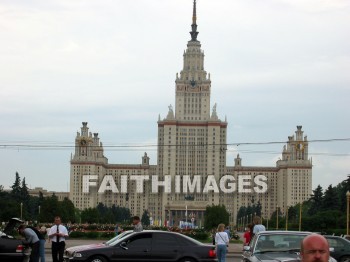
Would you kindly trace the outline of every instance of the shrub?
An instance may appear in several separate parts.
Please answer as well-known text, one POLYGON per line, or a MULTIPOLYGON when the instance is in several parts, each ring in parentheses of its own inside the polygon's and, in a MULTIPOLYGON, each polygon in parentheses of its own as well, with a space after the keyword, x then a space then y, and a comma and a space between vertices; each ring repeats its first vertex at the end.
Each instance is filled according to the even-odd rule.
POLYGON ((83 238, 85 237, 85 233, 80 231, 74 231, 70 233, 69 236, 71 238, 83 238))
POLYGON ((86 231, 85 236, 90 239, 95 239, 99 237, 99 232, 93 231, 89 231, 91 232, 87 232, 86 231))
POLYGON ((105 232, 101 232, 100 235, 101 238, 105 238, 109 239, 115 236, 115 232, 108 231, 110 232, 107 231, 105 232))

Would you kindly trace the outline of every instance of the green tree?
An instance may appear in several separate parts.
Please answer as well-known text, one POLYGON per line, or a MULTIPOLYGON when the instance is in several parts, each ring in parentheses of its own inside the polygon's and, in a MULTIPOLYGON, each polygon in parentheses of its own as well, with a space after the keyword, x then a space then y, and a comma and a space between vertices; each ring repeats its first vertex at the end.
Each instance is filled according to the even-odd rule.
POLYGON ((58 199, 56 195, 54 194, 50 197, 45 197, 41 205, 41 210, 40 221, 44 222, 53 222, 55 216, 61 216, 61 212, 58 199))
POLYGON ((310 204, 311 204, 308 210, 308 214, 311 215, 312 215, 320 211, 321 211, 323 203, 323 190, 321 186, 319 184, 318 186, 314 191, 313 189, 313 194, 312 194, 310 199, 309 200, 310 204))
POLYGON ((295 223, 297 222, 299 209, 298 210, 296 206, 292 206, 288 208, 288 221, 291 223, 295 223))
POLYGON ((11 194, 14 200, 20 202, 21 202, 21 179, 18 173, 19 172, 16 172, 15 177, 15 181, 13 185, 11 187, 12 189, 11 194))
POLYGON ((205 229, 209 230, 218 226, 218 224, 222 223, 226 225, 230 224, 229 223, 229 214, 226 209, 224 205, 214 205, 210 206, 207 206, 206 209, 204 217, 204 225, 205 229))
POLYGON ((39 197, 35 196, 32 196, 28 198, 28 203, 24 206, 26 206, 26 218, 27 220, 36 221, 40 221, 39 216, 39 197))
POLYGON ((339 210, 340 205, 340 201, 339 200, 338 195, 334 187, 331 186, 333 185, 329 185, 329 186, 325 192, 323 201, 322 205, 322 209, 325 210, 339 210))
POLYGON ((145 226, 149 226, 150 224, 149 214, 147 210, 144 210, 143 215, 142 213, 141 223, 145 226))
POLYGON ((62 200, 64 201, 59 202, 59 204, 61 212, 60 214, 62 221, 67 222, 75 222, 75 208, 73 202, 66 197, 62 200))
MULTIPOLYGON (((18 201, 15 201, 12 194, 8 192, 1 190, 0 191, 0 221, 8 221, 10 218, 15 217, 20 217, 20 205, 18 201)), ((3 189, 2 185, 1 188, 3 189)))
POLYGON ((99 213, 97 209, 98 208, 86 208, 88 209, 84 209, 81 213, 81 218, 83 223, 98 223, 99 219, 99 213))
POLYGON ((27 185, 24 177, 22 180, 21 186, 20 189, 20 202, 23 203, 23 218, 25 218, 27 220, 33 220, 33 217, 31 217, 30 210, 30 198, 27 185))
POLYGON ((27 185, 25 180, 25 176, 22 181, 22 184, 20 188, 20 197, 22 202, 28 202, 29 200, 29 194, 27 185))

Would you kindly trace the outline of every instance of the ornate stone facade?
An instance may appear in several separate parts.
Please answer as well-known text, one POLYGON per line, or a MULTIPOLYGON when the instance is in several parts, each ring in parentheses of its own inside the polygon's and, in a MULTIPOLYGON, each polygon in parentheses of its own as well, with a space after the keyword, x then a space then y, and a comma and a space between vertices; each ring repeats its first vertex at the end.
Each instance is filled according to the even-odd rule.
POLYGON ((132 215, 142 215, 145 209, 150 212, 154 221, 158 221, 158 224, 178 225, 182 221, 192 220, 198 225, 202 225, 204 211, 207 205, 218 204, 224 204, 231 215, 231 224, 235 223, 237 212, 241 206, 248 206, 253 199, 261 203, 263 216, 269 216, 279 207, 283 212, 288 206, 297 204, 309 198, 312 188, 312 164, 308 157, 308 143, 307 138, 303 136, 302 127, 298 126, 294 136, 290 136, 288 142, 283 148, 282 159, 277 162, 275 167, 254 167, 244 166, 239 155, 234 159, 234 166, 226 166, 227 134, 227 121, 222 121, 218 116, 216 103, 211 109, 211 83, 210 76, 204 69, 204 53, 201 49, 201 44, 197 39, 196 4, 194 0, 191 37, 183 56, 183 69, 176 75, 175 86, 175 109, 170 105, 166 118, 158 120, 158 138, 157 165, 150 165, 149 157, 145 153, 140 164, 129 165, 115 164, 109 164, 97 133, 93 134, 89 133, 86 121, 75 138, 75 152, 71 160, 70 187, 70 198, 78 209, 83 209, 89 207, 95 207, 100 201, 108 206, 116 205, 130 207, 132 215), (206 187, 208 177, 214 177, 216 181, 227 175, 234 177, 237 184, 241 176, 247 176, 251 182, 258 176, 262 175, 266 177, 267 192, 263 193, 241 193, 237 190, 231 193, 217 192, 190 191, 184 192, 184 184, 188 190, 192 182, 184 182, 183 176, 189 176, 192 180, 196 175, 201 177, 198 185, 202 189, 206 187), (154 175, 158 178, 159 192, 154 193, 152 187, 152 179, 154 175), (170 177, 170 193, 166 193, 166 184, 159 181, 165 181, 170 177))

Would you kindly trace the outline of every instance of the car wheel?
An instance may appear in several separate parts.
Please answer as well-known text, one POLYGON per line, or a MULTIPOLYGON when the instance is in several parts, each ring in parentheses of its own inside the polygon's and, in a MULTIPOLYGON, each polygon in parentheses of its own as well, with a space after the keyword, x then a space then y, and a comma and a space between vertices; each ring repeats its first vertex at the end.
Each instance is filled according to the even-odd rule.
POLYGON ((108 262, 106 258, 101 256, 96 256, 92 258, 88 261, 91 262, 108 262))
POLYGON ((197 262, 197 261, 191 258, 184 258, 179 261, 180 262, 197 262))
POLYGON ((341 257, 341 258, 339 262, 350 262, 350 256, 345 256, 341 257))

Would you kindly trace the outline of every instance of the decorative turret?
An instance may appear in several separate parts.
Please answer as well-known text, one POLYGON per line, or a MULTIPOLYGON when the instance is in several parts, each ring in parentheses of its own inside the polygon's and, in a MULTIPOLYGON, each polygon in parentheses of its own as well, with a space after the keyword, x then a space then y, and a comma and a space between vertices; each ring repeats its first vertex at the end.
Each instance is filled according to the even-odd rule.
POLYGON ((235 167, 241 167, 242 165, 242 159, 241 159, 239 154, 236 155, 238 156, 234 159, 235 163, 235 167))
POLYGON ((100 138, 98 137, 98 133, 94 133, 88 132, 89 128, 87 122, 82 122, 81 132, 77 132, 75 140, 75 153, 72 157, 72 161, 78 161, 82 160, 87 161, 97 161, 105 163, 108 163, 108 159, 104 157, 104 151, 102 143, 100 142, 100 138))
POLYGON ((145 151, 143 158, 142 156, 142 165, 145 166, 149 166, 149 163, 150 159, 145 151))

